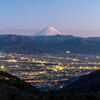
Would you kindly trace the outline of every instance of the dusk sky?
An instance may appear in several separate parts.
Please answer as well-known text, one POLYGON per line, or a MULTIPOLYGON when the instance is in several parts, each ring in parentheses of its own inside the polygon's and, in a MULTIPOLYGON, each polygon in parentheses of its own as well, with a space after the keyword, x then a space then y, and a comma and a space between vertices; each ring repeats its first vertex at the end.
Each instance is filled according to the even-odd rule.
POLYGON ((63 33, 67 35, 72 35, 86 37, 95 36, 93 37, 98 36, 100 37, 100 0, 0 0, 0 34, 15 34, 26 35, 30 35, 43 29, 49 26, 51 26, 63 33))

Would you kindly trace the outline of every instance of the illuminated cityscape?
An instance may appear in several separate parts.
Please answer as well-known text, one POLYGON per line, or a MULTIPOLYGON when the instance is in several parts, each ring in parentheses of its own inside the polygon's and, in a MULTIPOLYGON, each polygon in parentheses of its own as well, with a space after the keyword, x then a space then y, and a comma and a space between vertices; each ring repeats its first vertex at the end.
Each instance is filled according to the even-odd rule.
POLYGON ((71 53, 67 51, 67 53, 54 54, 43 54, 33 55, 15 54, 17 53, 12 54, 8 54, 0 52, 0 70, 6 71, 23 79, 27 82, 31 83, 32 85, 37 87, 40 88, 52 88, 57 86, 57 88, 62 88, 63 85, 64 87, 64 82, 65 82, 69 80, 73 81, 73 80, 77 79, 77 77, 81 75, 85 75, 95 70, 100 69, 100 56, 95 56, 76 54, 71 54, 71 53))

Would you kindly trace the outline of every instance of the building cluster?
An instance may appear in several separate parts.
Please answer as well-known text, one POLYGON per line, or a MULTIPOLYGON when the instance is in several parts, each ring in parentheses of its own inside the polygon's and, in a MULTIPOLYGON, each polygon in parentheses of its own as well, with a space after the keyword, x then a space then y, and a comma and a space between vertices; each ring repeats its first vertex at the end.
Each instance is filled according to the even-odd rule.
POLYGON ((90 56, 78 54, 64 54, 66 53, 58 54, 45 54, 29 55, 19 54, 13 53, 15 54, 9 54, 0 52, 0 70, 6 71, 23 79, 27 82, 31 83, 31 84, 40 88, 54 88, 56 84, 59 88, 63 86, 64 86, 64 81, 71 80, 72 80, 77 77, 81 75, 85 75, 95 70, 96 70, 100 69, 100 56, 90 56))

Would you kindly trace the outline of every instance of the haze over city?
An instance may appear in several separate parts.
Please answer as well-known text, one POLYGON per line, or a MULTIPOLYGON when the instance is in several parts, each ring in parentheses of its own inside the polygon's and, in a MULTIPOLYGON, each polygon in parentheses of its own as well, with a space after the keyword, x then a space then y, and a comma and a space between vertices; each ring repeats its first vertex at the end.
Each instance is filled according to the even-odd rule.
POLYGON ((53 27, 65 35, 71 35, 85 37, 100 37, 100 28, 99 30, 100 24, 100 0, 46 0, 15 0, 17 1, 9 0, 4 0, 0 1, 0 34, 11 34, 26 35, 30 35, 42 30, 45 28, 50 26, 53 27))

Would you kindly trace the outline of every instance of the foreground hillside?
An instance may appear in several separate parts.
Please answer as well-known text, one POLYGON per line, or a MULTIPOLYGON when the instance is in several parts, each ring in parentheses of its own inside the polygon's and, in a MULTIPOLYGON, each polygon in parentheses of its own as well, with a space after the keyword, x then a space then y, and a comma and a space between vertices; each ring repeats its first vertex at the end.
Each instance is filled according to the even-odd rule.
POLYGON ((97 82, 100 81, 99 77, 100 75, 100 71, 97 71, 92 73, 87 76, 87 79, 86 77, 82 78, 81 78, 77 81, 74 83, 73 83, 74 85, 69 89, 70 93, 69 91, 68 93, 68 89, 64 88, 65 90, 65 92, 60 91, 58 92, 48 92, 48 93, 44 91, 45 92, 43 92, 39 90, 27 83, 26 83, 22 80, 21 80, 15 76, 13 76, 5 72, 0 71, 0 100, 100 100, 100 92, 99 94, 100 88, 100 82, 97 82), (86 87, 82 87, 83 86, 88 82, 89 79, 90 81, 90 83, 88 83, 88 86, 92 87, 91 83, 92 81, 90 80, 94 80, 95 82, 94 81, 95 85, 94 83, 95 88, 94 86, 95 91, 90 90, 90 89, 86 87), (79 91, 78 89, 78 86, 81 86, 80 87, 80 90, 85 89, 84 93, 81 92, 83 91, 79 91), (73 96, 70 92, 72 92, 73 91, 74 91, 74 95, 73 96), (78 94, 75 90, 75 88, 76 88, 78 92, 78 94), (80 85, 79 85, 79 83, 78 82, 80 81, 80 85), (96 81, 97 79, 98 81, 96 81), (98 83, 98 87, 97 85, 98 83), (89 91, 87 90, 89 89, 89 91))
POLYGON ((68 85, 65 87, 61 89, 60 90, 58 93, 59 94, 56 94, 52 92, 50 94, 49 93, 47 97, 50 97, 46 100, 100 100, 100 70, 96 70, 98 71, 95 71, 87 75, 83 76, 82 76, 77 80, 70 85, 68 85))
POLYGON ((27 54, 46 53, 54 53, 70 51, 71 53, 90 54, 100 54, 100 38, 82 38, 71 36, 64 36, 60 35, 50 36, 40 36, 32 37, 32 36, 30 37, 26 36, 10 35, 0 35, 0 51, 4 52, 15 53, 23 53, 27 54))
POLYGON ((87 75, 83 76, 82 76, 76 81, 70 85, 66 86, 66 88, 64 88, 64 91, 66 91, 66 90, 71 92, 72 93, 76 94, 77 93, 99 93, 100 89, 100 70, 96 70, 98 71, 95 71, 87 75))
POLYGON ((29 84, 24 82, 25 81, 21 80, 20 79, 5 72, 0 71, 0 100, 42 100, 42 92, 37 89, 29 84))

